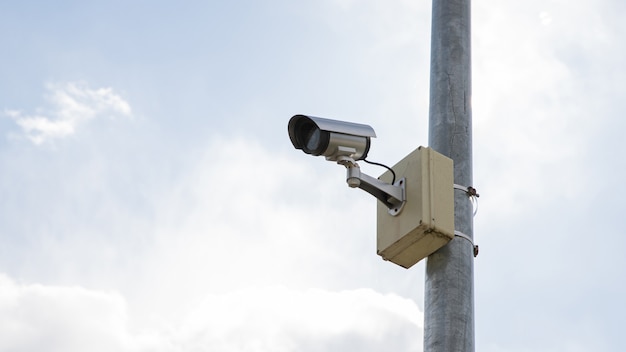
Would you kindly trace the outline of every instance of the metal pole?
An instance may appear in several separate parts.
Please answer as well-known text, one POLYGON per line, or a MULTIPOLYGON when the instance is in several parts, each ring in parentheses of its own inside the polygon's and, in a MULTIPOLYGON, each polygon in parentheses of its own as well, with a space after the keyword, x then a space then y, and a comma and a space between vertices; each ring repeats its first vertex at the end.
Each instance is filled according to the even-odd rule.
MULTIPOLYGON (((470 16, 470 0, 433 0, 432 14, 430 91, 429 132, 429 144, 435 150, 453 159, 454 163, 454 183, 464 186, 472 186, 471 69, 470 16)), ((424 352, 474 352, 473 244, 465 238, 455 237, 450 243, 428 257, 426 266, 424 332, 424 352)), ((455 190, 455 230, 473 239, 473 215, 471 202, 464 192, 455 190)))

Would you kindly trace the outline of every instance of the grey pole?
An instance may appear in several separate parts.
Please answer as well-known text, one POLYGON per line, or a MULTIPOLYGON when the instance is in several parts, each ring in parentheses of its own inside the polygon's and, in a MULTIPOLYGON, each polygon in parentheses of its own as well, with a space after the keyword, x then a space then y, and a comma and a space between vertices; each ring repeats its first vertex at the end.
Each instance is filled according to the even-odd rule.
MULTIPOLYGON (((454 183, 464 186, 472 186, 471 65, 470 20, 470 0, 433 0, 432 13, 430 91, 429 132, 429 144, 435 150, 453 159, 454 163, 454 183)), ((428 257, 426 266, 424 332, 424 352, 471 352, 475 350, 474 341, 473 244, 466 239, 457 236, 450 243, 428 257)), ((471 202, 463 191, 455 190, 455 230, 473 238, 473 211, 471 202)))

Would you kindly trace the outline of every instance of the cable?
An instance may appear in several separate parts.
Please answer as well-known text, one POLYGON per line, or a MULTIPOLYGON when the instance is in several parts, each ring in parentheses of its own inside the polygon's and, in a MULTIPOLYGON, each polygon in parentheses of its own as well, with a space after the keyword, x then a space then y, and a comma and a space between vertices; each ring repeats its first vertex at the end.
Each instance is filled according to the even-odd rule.
POLYGON ((392 173, 393 178, 392 179, 392 183, 390 184, 394 185, 395 184, 396 176, 395 172, 389 167, 383 164, 369 161, 365 159, 363 159, 363 161, 369 164, 370 164, 386 168, 388 170, 392 173))

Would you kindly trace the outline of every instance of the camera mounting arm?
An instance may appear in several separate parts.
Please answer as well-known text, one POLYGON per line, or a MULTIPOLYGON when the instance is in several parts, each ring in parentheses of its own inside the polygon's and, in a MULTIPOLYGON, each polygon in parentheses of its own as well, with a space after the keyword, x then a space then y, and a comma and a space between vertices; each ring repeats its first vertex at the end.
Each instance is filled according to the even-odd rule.
POLYGON ((406 180, 402 178, 398 180, 393 184, 386 183, 361 172, 359 165, 351 157, 339 156, 337 163, 346 167, 347 171, 347 177, 346 181, 351 188, 359 188, 367 192, 375 197, 389 208, 389 213, 394 216, 400 213, 406 201, 406 195, 405 188, 406 180))

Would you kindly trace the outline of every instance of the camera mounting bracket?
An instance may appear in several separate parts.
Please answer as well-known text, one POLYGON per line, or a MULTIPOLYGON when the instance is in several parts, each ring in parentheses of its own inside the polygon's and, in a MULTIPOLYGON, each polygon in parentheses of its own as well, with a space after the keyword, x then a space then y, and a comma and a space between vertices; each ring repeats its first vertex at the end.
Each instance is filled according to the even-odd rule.
POLYGON ((351 188, 359 188, 367 192, 375 197, 387 207, 390 215, 395 216, 401 212, 406 202, 406 179, 402 178, 398 180, 393 184, 386 183, 361 172, 359 165, 351 157, 341 156, 337 159, 337 163, 346 167, 347 171, 347 177, 346 181, 351 188))

